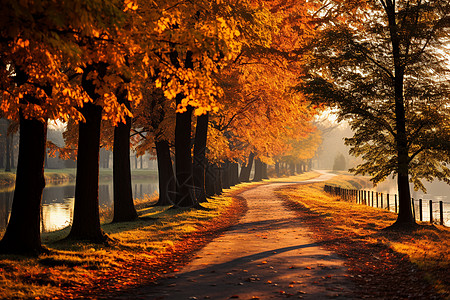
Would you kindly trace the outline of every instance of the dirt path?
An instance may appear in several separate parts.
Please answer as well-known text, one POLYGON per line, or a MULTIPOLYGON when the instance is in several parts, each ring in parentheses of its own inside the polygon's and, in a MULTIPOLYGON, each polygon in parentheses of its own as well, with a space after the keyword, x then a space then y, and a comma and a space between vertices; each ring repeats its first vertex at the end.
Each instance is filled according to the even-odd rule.
MULTIPOLYGON (((241 194, 248 203, 248 212, 238 223, 198 252, 196 258, 177 273, 175 277, 162 280, 158 285, 134 290, 133 298, 148 299, 168 299, 173 300, 192 299, 272 299, 297 298, 309 299, 352 298, 353 284, 344 276, 346 271, 342 260, 334 254, 321 248, 312 238, 300 219, 296 218, 295 214, 286 208, 273 192, 277 188, 283 185, 292 184, 292 181, 258 186, 241 194)), ((313 181, 326 180, 328 175, 323 175, 313 181)))

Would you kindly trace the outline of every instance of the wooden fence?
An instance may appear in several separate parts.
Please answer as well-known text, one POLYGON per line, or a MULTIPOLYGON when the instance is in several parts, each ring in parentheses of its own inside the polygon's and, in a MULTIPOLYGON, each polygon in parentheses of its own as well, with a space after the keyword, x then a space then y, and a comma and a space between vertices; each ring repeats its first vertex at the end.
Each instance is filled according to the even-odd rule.
MULTIPOLYGON (((350 189, 341 188, 341 187, 325 185, 324 187, 324 191, 332 195, 341 197, 344 200, 379 208, 386 209, 398 213, 398 203, 396 194, 393 195, 381 193, 373 191, 350 189)), ((413 214, 416 220, 423 221, 428 221, 431 223, 439 223, 440 225, 444 225, 444 205, 443 201, 439 201, 425 200, 412 198, 411 202, 413 214), (438 219, 436 215, 439 215, 438 219)))

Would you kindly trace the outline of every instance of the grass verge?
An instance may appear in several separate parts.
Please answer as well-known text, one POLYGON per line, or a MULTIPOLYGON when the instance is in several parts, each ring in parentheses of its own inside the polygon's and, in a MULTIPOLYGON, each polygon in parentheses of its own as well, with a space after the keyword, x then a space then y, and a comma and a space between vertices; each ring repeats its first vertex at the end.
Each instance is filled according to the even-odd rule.
POLYGON ((244 201, 235 195, 239 190, 239 186, 233 188, 219 197, 212 198, 208 203, 202 204, 208 210, 195 210, 167 209, 167 207, 146 207, 141 204, 138 221, 104 225, 103 230, 115 241, 108 245, 69 242, 61 239, 68 233, 68 229, 43 235, 43 241, 52 253, 33 258, 9 255, 0 255, 0 294, 3 299, 46 299, 100 298, 108 294, 122 292, 132 287, 153 282, 167 273, 174 272, 189 260, 193 253, 228 227, 236 222, 246 209, 244 201))
MULTIPOLYGON (((0 255, 0 294, 2 299, 46 299, 107 298, 113 293, 122 293, 140 285, 155 283, 158 279, 171 273, 176 274, 179 268, 189 261, 194 255, 195 251, 199 249, 230 226, 236 223, 246 210, 246 204, 239 194, 258 185, 276 181, 284 181, 285 177, 253 183, 243 183, 228 190, 221 196, 210 199, 208 203, 202 204, 208 210, 180 210, 149 206, 156 200, 149 198, 135 201, 140 217, 137 221, 112 224, 105 224, 101 227, 115 241, 108 245, 69 242, 62 239, 69 233, 69 228, 55 232, 42 234, 43 243, 50 249, 52 253, 33 258, 9 255, 0 255)), ((310 172, 289 179, 298 181, 318 177, 320 173, 310 172)))
MULTIPOLYGON (((450 229, 442 226, 429 225, 424 223, 417 230, 410 232, 394 232, 381 230, 394 223, 397 214, 388 211, 348 202, 342 200, 338 197, 331 196, 323 192, 323 184, 310 184, 285 187, 277 191, 278 195, 284 199, 286 204, 295 211, 305 222, 313 233, 315 239, 324 244, 326 248, 330 249, 346 259, 350 275, 356 282, 362 297, 382 299, 403 299, 407 298, 422 299, 449 299, 450 295, 449 251, 450 241, 450 229)), ((339 176, 328 182, 345 187, 351 188, 356 186, 339 176)))

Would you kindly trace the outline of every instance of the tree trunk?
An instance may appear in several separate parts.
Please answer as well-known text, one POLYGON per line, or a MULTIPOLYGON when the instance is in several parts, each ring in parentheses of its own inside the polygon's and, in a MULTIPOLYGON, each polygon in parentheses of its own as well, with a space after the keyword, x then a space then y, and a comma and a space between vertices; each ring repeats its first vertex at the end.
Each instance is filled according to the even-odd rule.
POLYGON ((42 193, 45 186, 44 167, 44 160, 46 148, 47 124, 38 120, 32 119, 25 119, 20 112, 20 124, 19 155, 14 195, 10 218, 6 231, 0 243, 0 249, 2 252, 19 254, 38 254, 43 250, 40 237, 40 220, 42 193))
MULTIPOLYGON (((105 153, 105 163, 104 167, 108 169, 109 169, 110 157, 110 152, 106 150, 105 153)), ((114 158, 113 159, 114 161, 114 158)))
POLYGON ((268 174, 268 165, 265 163, 263 163, 262 175, 263 179, 269 179, 268 174))
POLYGON ((205 180, 206 160, 205 156, 206 152, 207 137, 208 121, 209 117, 208 113, 197 117, 197 122, 193 152, 194 152, 193 170, 193 174, 195 189, 195 194, 196 198, 199 203, 207 202, 206 196, 205 185, 205 180))
POLYGON ((6 154, 5 152, 6 157, 6 161, 5 172, 11 172, 11 160, 12 162, 11 155, 11 150, 12 144, 11 137, 8 133, 6 136, 6 154))
POLYGON ((45 169, 48 168, 48 154, 46 150, 45 152, 44 163, 44 167, 45 169))
POLYGON ((209 163, 207 163, 207 166, 205 174, 205 187, 206 197, 212 197, 215 193, 215 178, 214 167, 209 163))
POLYGON ((281 163, 277 162, 275 164, 275 172, 277 177, 280 177, 281 173, 280 172, 280 164, 281 163))
POLYGON ((156 148, 158 169, 159 185, 159 197, 158 201, 154 206, 166 206, 173 205, 175 200, 175 195, 176 191, 175 180, 170 153, 170 149, 168 141, 164 140, 159 141, 155 142, 156 148))
POLYGON ((11 138, 10 145, 10 156, 11 160, 10 164, 12 170, 13 169, 15 168, 15 162, 14 145, 14 135, 15 134, 11 133, 10 138, 11 138))
POLYGON ((294 163, 290 163, 289 165, 290 171, 290 175, 295 175, 295 165, 294 163))
POLYGON ((229 189, 230 187, 230 163, 227 159, 222 165, 222 188, 225 189, 229 189))
POLYGON ((250 180, 250 175, 252 167, 255 154, 252 152, 251 152, 248 159, 248 163, 244 166, 241 167, 241 171, 239 179, 242 182, 249 182, 250 180))
POLYGON ((395 5, 392 1, 387 1, 386 11, 388 19, 394 64, 395 71, 394 76, 394 88, 395 110, 396 134, 397 165, 399 204, 399 211, 397 219, 394 225, 399 226, 414 226, 416 223, 411 211, 411 200, 409 182, 409 163, 408 144, 406 130, 406 119, 403 94, 404 90, 404 74, 405 68, 402 61, 400 51, 400 41, 396 17, 396 10, 395 5))
POLYGON ((222 193, 222 171, 220 167, 216 165, 213 166, 214 174, 214 179, 215 194, 217 195, 221 195, 222 193))
POLYGON ((262 167, 263 169, 262 162, 258 157, 255 161, 255 170, 254 174, 253 181, 262 181, 263 176, 262 171, 263 173, 262 167))
POLYGON ((99 193, 99 164, 100 132, 102 107, 87 102, 80 110, 87 121, 79 124, 79 134, 77 164, 75 195, 75 202, 73 216, 73 224, 68 238, 79 240, 88 240, 94 242, 101 242, 105 241, 107 237, 103 232, 100 225, 99 206, 98 191, 99 193))
MULTIPOLYGON (((113 222, 134 221, 138 216, 134 205, 132 192, 131 177, 130 154, 130 140, 131 118, 127 116, 125 118, 125 123, 119 123, 114 130, 113 155, 113 183, 114 205, 114 211, 113 222)), ((122 103, 126 102, 126 106, 129 107, 129 100, 124 100, 126 96, 125 91, 120 96, 119 100, 122 99, 122 103)))
POLYGON ((230 168, 230 185, 233 186, 239 184, 239 168, 238 163, 231 163, 230 168))
POLYGON ((4 140, 3 137, 0 141, 0 167, 1 169, 5 168, 5 164, 6 148, 6 134, 3 134, 2 132, 2 136, 4 136, 4 140))
MULTIPOLYGON (((191 119, 193 108, 189 105, 184 113, 176 113, 175 138, 175 155, 176 177, 176 194, 175 207, 189 208, 197 205, 194 193, 193 168, 191 150, 191 119)), ((181 94, 177 96, 177 104, 180 104, 183 97, 181 94)))

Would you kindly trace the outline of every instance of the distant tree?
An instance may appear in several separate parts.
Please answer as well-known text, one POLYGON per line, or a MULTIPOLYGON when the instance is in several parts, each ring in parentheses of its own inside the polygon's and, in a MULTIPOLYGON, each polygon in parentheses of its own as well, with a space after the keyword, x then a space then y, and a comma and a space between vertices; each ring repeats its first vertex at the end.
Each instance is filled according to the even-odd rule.
POLYGON ((318 35, 311 47, 310 72, 301 88, 310 100, 338 107, 340 119, 347 118, 355 134, 345 142, 351 146, 351 154, 362 157, 365 161, 352 170, 358 174, 372 175, 372 181, 376 184, 392 174, 397 177, 399 200, 399 214, 394 226, 410 227, 415 224, 411 209, 409 181, 413 182, 416 188, 424 188, 420 180, 436 178, 450 183, 450 171, 448 167, 450 160, 450 142, 449 120, 450 116, 449 93, 450 86, 448 56, 450 5, 445 1, 440 0, 420 1, 371 0, 367 1, 329 1, 316 16, 323 17, 318 24, 318 35))
POLYGON ((336 155, 335 160, 334 158, 333 170, 337 171, 340 170, 345 170, 346 168, 346 161, 344 155, 342 153, 338 153, 340 154, 336 155))

